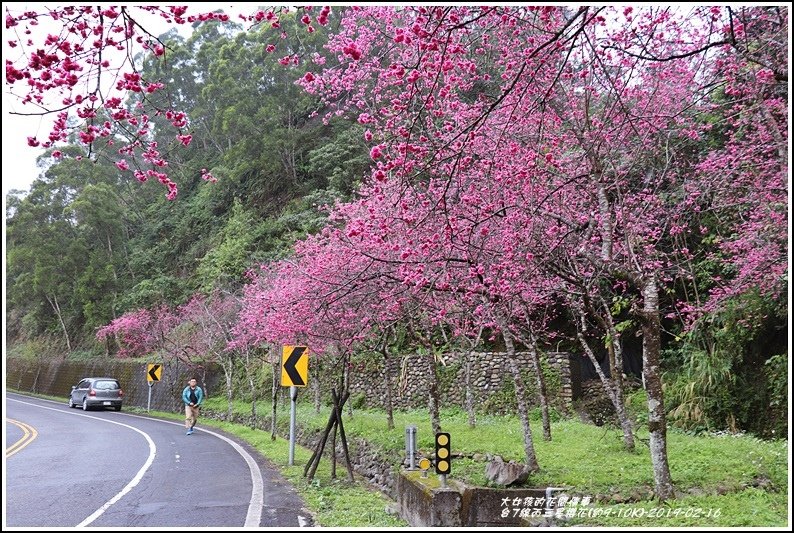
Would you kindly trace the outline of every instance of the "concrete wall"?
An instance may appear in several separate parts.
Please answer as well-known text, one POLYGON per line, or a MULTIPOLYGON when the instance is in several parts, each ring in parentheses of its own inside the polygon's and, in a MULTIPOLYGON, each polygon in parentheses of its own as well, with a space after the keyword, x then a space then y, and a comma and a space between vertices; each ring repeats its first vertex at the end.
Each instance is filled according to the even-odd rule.
MULTIPOLYGON (((66 403, 72 386, 77 384, 82 378, 91 376, 110 377, 118 379, 124 392, 124 405, 132 405, 145 408, 147 404, 149 388, 146 376, 147 364, 121 360, 111 360, 67 361, 6 359, 6 386, 11 389, 62 397, 66 403)), ((222 373, 211 364, 202 369, 190 368, 179 362, 164 364, 161 381, 154 383, 152 389, 152 409, 168 411, 181 411, 182 407, 181 393, 190 377, 196 376, 208 395, 224 393, 220 387, 222 373)), ((151 363, 162 364, 159 360, 151 363)))
POLYGON ((545 503, 546 488, 491 488, 473 487, 451 480, 448 488, 440 488, 437 478, 433 473, 424 479, 418 471, 403 471, 398 474, 396 497, 401 516, 413 527, 489 527, 550 525, 549 521, 544 518, 533 518, 522 516, 513 512, 513 507, 506 507, 504 501, 521 501, 521 507, 542 516, 546 509, 545 503), (525 507, 523 503, 530 499, 534 502, 525 507))
POLYGON ((403 471, 398 477, 397 484, 397 500, 401 516, 413 527, 460 527, 466 524, 462 515, 462 491, 453 481, 448 489, 435 486, 435 476, 421 479, 419 472, 413 472, 407 473, 403 471))

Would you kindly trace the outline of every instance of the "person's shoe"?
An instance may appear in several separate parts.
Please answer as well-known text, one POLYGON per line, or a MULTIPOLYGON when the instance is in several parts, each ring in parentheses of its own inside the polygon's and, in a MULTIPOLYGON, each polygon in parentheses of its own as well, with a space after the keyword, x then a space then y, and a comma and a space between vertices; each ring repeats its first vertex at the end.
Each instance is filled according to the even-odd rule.
POLYGON ((191 435, 193 433, 193 429, 191 428, 186 431, 186 435, 191 435))

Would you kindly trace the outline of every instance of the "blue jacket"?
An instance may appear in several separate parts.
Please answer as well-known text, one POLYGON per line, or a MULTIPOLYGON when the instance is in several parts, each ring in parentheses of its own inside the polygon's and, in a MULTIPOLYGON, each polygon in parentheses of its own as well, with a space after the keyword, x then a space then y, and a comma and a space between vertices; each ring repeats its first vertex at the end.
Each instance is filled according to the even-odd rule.
MULTIPOLYGON (((188 384, 183 391, 182 396, 183 401, 186 406, 190 403, 190 387, 188 384)), ((201 386, 196 386, 195 392, 198 402, 197 400, 196 406, 200 405, 203 401, 203 392, 201 386)))

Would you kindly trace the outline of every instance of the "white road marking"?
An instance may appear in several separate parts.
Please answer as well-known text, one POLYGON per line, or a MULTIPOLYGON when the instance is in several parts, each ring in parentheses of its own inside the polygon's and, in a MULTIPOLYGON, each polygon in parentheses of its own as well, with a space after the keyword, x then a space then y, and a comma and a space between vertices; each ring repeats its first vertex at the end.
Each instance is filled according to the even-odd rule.
MULTIPOLYGON (((226 442, 241 455, 248 465, 251 474, 252 490, 244 527, 259 527, 264 503, 264 484, 261 472, 255 460, 242 446, 222 435, 206 429, 196 429, 196 430, 212 435, 226 442)), ((102 420, 132 428, 145 436, 150 442, 150 448, 155 445, 152 440, 144 433, 131 426, 101 418, 63 410, 41 406, 18 400, 13 400, 17 402, 78 416, 89 416, 98 420, 102 420)), ((160 422, 173 425, 183 426, 183 422, 175 422, 121 412, 114 416, 125 416, 160 422)), ((39 399, 46 402, 58 403, 51 400, 39 399)), ((148 468, 152 461, 148 461, 146 467, 148 468)), ((117 499, 108 503, 115 503, 117 499)), ((140 479, 135 482, 136 486, 140 479)))
POLYGON ((204 429, 199 430, 199 431, 208 433, 226 442, 236 450, 241 455, 248 465, 251 474, 252 486, 252 492, 248 510, 244 527, 259 527, 264 503, 264 484, 261 472, 253 457, 244 450, 239 444, 224 436, 214 432, 204 429))
MULTIPOLYGON (((244 527, 259 527, 261 520, 262 511, 264 504, 264 484, 261 472, 256 462, 251 455, 246 452, 244 448, 227 437, 206 429, 193 428, 197 432, 201 432, 209 434, 218 438, 226 442, 241 455, 248 465, 251 476, 252 486, 252 492, 244 527)), ((123 413, 124 416, 139 418, 146 420, 161 422, 174 425, 183 426, 183 422, 175 422, 169 421, 127 413, 123 413)))
POLYGON ((8 400, 43 409, 50 410, 74 416, 82 416, 105 422, 122 426, 132 430, 142 435, 148 443, 149 447, 149 454, 146 461, 133 478, 124 488, 93 513, 74 527, 84 527, 90 524, 102 515, 107 509, 118 501, 138 484, 152 464, 156 455, 156 446, 154 442, 148 434, 130 425, 94 416, 43 406, 28 402, 7 398, 8 400))

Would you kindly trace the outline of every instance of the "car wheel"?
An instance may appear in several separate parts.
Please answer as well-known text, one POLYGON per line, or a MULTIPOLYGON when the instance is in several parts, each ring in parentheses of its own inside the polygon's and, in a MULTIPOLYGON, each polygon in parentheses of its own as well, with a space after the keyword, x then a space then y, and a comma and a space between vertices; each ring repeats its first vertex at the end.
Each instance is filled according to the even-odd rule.
POLYGON ((121 410, 121 405, 117 405, 119 406, 114 406, 115 411, 117 411, 117 412, 121 410))
POLYGON ((88 407, 87 399, 85 398, 84 398, 82 403, 82 407, 83 411, 87 411, 89 410, 88 407))
POLYGON ((75 408, 75 404, 72 397, 70 396, 68 403, 69 408, 75 408))

